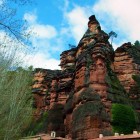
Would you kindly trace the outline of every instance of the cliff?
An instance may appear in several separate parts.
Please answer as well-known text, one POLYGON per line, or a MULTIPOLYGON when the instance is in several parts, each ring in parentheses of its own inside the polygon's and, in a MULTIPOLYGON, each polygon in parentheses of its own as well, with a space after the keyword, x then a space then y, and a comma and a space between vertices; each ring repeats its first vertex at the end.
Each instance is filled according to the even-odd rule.
POLYGON ((47 125, 44 131, 48 133, 52 131, 56 131, 57 136, 60 136, 75 139, 86 139, 97 138, 101 132, 103 135, 112 135, 111 116, 111 111, 112 103, 130 104, 130 98, 133 104, 138 104, 136 108, 137 111, 140 110, 139 103, 139 93, 136 94, 135 86, 137 86, 132 76, 140 74, 140 50, 134 46, 130 43, 125 43, 114 52, 112 45, 108 41, 109 37, 107 33, 102 30, 100 25, 95 16, 89 17, 88 28, 85 34, 84 34, 77 47, 63 52, 60 59, 61 60, 60 65, 62 70, 54 70, 36 69, 34 73, 33 95, 35 100, 34 105, 36 108, 35 114, 38 118, 44 111, 48 111, 47 125))

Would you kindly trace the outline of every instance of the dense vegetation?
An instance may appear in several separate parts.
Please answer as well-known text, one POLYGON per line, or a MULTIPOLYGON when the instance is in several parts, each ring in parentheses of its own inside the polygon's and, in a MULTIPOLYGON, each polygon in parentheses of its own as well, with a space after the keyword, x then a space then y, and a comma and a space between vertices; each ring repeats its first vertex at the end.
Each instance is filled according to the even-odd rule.
POLYGON ((28 125, 30 121, 32 114, 32 103, 31 86, 32 78, 31 74, 31 70, 25 70, 21 69, 21 68, 14 71, 10 71, 5 68, 2 68, 1 66, 0 77, 0 107, 1 105, 0 112, 0 139, 8 140, 9 139, 16 139, 20 137, 22 133, 22 132, 28 125))
POLYGON ((45 132, 46 127, 48 122, 47 118, 48 114, 49 113, 45 112, 39 117, 41 118, 37 119, 33 118, 31 122, 30 123, 29 127, 27 127, 23 133, 23 136, 29 136, 36 135, 38 133, 45 132))
POLYGON ((58 104, 54 106, 54 108, 46 112, 42 112, 42 114, 38 117, 40 118, 36 118, 34 117, 31 122, 29 127, 27 127, 23 134, 23 136, 29 136, 36 135, 40 133, 47 133, 47 132, 49 128, 53 129, 53 131, 57 131, 57 132, 58 136, 59 134, 64 137, 65 136, 64 133, 65 133, 63 121, 63 105, 59 104, 58 104), (59 133, 58 131, 59 129, 60 131, 59 133))

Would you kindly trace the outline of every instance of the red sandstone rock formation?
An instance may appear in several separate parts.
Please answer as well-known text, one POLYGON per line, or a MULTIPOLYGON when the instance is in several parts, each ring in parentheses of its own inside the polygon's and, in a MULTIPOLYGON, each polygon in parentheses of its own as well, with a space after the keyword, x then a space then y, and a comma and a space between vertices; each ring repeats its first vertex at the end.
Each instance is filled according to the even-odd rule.
POLYGON ((140 46, 137 46, 133 45, 129 42, 124 44, 115 51, 114 67, 114 71, 115 71, 119 80, 126 90, 134 107, 137 111, 138 112, 140 112, 140 106, 139 102, 140 98, 140 91, 138 87, 136 82, 134 81, 133 76, 135 76, 140 75, 140 46))
MULTIPOLYGON (((112 62, 111 58, 113 54, 111 46, 107 40, 108 38, 107 34, 102 31, 100 26, 98 22, 94 16, 90 18, 88 25, 89 28, 86 33, 81 40, 78 46, 76 56, 76 62, 74 79, 75 83, 74 88, 73 98, 71 99, 72 109, 71 114, 69 111, 68 115, 71 116, 71 125, 67 124, 66 125, 67 130, 71 130, 66 135, 70 136, 74 139, 87 139, 94 138, 98 137, 99 133, 106 131, 107 133, 111 133, 111 127, 109 122, 110 114, 109 110, 110 110, 111 103, 107 98, 107 92, 108 86, 105 80, 107 68, 106 67, 106 62, 109 57, 112 62)), ((66 122, 68 122, 69 117, 68 119, 66 116, 66 122)), ((71 102, 69 101, 69 99, 67 103, 71 102)))
POLYGON ((88 29, 79 43, 77 47, 67 51, 64 51, 61 55, 61 62, 60 64, 62 71, 57 71, 37 69, 35 72, 33 90, 34 98, 38 116, 43 111, 48 110, 48 125, 46 129, 49 134, 52 131, 56 131, 57 136, 60 136, 75 139, 90 139, 97 138, 101 132, 105 135, 111 135, 112 131, 111 122, 111 109, 112 103, 126 103, 127 94, 130 90, 135 84, 134 80, 132 79, 132 75, 139 74, 140 72, 140 62, 132 54, 134 53, 134 49, 130 43, 125 44, 120 47, 114 52, 112 47, 108 40, 109 36, 103 31, 102 31, 99 23, 94 16, 90 16, 88 24, 88 29))
POLYGON ((129 92, 130 88, 135 85, 135 83, 132 77, 134 75, 140 74, 140 62, 137 61, 139 60, 135 60, 133 56, 133 55, 137 55, 132 53, 128 50, 134 47, 130 44, 132 43, 126 43, 124 44, 115 51, 114 66, 114 70, 117 74, 118 77, 122 85, 123 85, 127 92, 129 92))
POLYGON ((75 66, 75 55, 77 48, 73 48, 73 49, 66 51, 63 52, 60 56, 61 56, 60 61, 61 61, 60 64, 62 71, 65 70, 69 68, 74 68, 75 66))

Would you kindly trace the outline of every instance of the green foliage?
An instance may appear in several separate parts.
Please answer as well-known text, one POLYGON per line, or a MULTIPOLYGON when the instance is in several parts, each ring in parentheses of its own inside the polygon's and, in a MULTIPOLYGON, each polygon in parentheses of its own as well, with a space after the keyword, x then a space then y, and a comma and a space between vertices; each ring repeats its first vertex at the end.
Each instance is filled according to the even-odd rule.
POLYGON ((0 100, 0 107, 1 105, 0 112, 0 139, 8 140, 12 139, 16 139, 20 137, 22 132, 28 125, 31 119, 32 113, 32 99, 31 88, 32 78, 31 71, 29 70, 18 69, 17 71, 8 71, 7 69, 3 68, 0 72, 0 100))
POLYGON ((115 132, 127 134, 131 134, 132 133, 135 128, 136 130, 136 118, 134 110, 133 111, 132 107, 126 105, 118 104, 113 104, 112 107, 112 121, 113 131, 115 132))
MULTIPOLYGON (((29 38, 29 33, 30 32, 26 33, 27 26, 21 21, 17 19, 16 11, 18 7, 17 7, 16 3, 28 1, 29 0, 18 0, 20 1, 14 0, 2 0, 0 6, 0 26, 2 33, 0 37, 0 107, 0 139, 3 140, 14 140, 19 139, 21 135, 24 130, 28 125, 31 119, 32 113, 32 96, 31 92, 32 76, 32 69, 30 66, 29 69, 25 70, 21 67, 20 67, 24 59, 25 55, 26 52, 27 55, 27 44, 30 43, 29 38), (17 70, 14 69, 17 68, 17 70)), ((25 62, 24 65, 26 65, 25 62)))
POLYGON ((111 44, 112 44, 114 36, 116 38, 117 38, 117 34, 113 31, 112 31, 108 34, 109 36, 110 39, 111 37, 111 44))
POLYGON ((129 48, 125 48, 126 51, 131 55, 135 62, 135 63, 140 64, 140 46, 137 46, 137 43, 136 45, 128 47, 129 48))
POLYGON ((137 129, 135 130, 140 131, 140 113, 136 111, 136 117, 137 129))
POLYGON ((99 132, 102 134, 104 135, 102 136, 113 136, 114 135, 112 131, 110 131, 107 129, 103 129, 99 132))
POLYGON ((139 104, 140 98, 140 75, 133 75, 132 78, 134 79, 135 83, 136 84, 132 87, 131 88, 129 92, 130 96, 131 96, 131 95, 136 97, 138 99, 136 99, 138 102, 139 104))
POLYGON ((25 136, 38 135, 36 134, 42 133, 46 133, 47 131, 47 129, 49 126, 55 131, 62 129, 63 121, 63 112, 62 114, 63 109, 63 105, 59 104, 58 104, 53 108, 55 109, 52 109, 46 112, 42 113, 41 117, 38 120, 34 119, 32 121, 30 125, 24 132, 22 136, 24 137, 25 136))
POLYGON ((76 45, 68 44, 68 45, 70 49, 75 48, 76 48, 76 45))
POLYGON ((17 16, 18 14, 18 9, 22 6, 24 6, 30 3, 30 4, 32 3, 28 2, 32 0, 1 0, 0 7, 0 28, 3 32, 3 36, 1 33, 1 37, 2 41, 0 44, 2 46, 6 46, 7 48, 7 42, 12 47, 14 43, 16 44, 18 42, 19 47, 23 46, 26 44, 30 45, 31 42, 30 42, 29 38, 31 31, 27 31, 28 27, 26 21, 25 21, 21 18, 16 18, 21 16, 17 16))
POLYGON ((124 88, 121 84, 115 73, 114 73, 110 67, 110 63, 108 61, 107 66, 107 71, 106 80, 105 78, 107 85, 108 83, 109 88, 108 90, 109 94, 108 95, 108 99, 112 101, 114 103, 118 103, 129 104, 129 99, 127 94, 124 88))
POLYGON ((46 96, 50 95, 50 93, 49 89, 47 90, 46 91, 46 96))
POLYGON ((75 96, 73 96, 73 93, 70 93, 69 97, 65 105, 65 108, 64 108, 66 112, 71 112, 73 108, 73 102, 79 102, 77 103, 82 102, 83 102, 87 101, 85 102, 90 101, 100 101, 100 95, 95 92, 92 88, 87 88, 80 93, 80 96, 77 97, 79 98, 75 98, 75 96))
POLYGON ((54 131, 57 127, 55 129, 55 125, 59 127, 60 127, 60 124, 63 124, 63 110, 64 106, 61 104, 56 104, 53 109, 48 112, 48 122, 54 124, 54 131))
POLYGON ((67 99, 66 103, 64 107, 64 111, 67 112, 65 113, 72 112, 73 106, 73 92, 70 92, 68 100, 67 99))
POLYGON ((86 101, 100 101, 100 96, 97 92, 96 94, 96 90, 95 92, 92 88, 86 88, 86 89, 82 91, 79 97, 79 101, 85 100, 86 101))
POLYGON ((135 81, 136 83, 139 87, 140 89, 140 75, 133 75, 132 77, 135 81))
POLYGON ((140 43, 137 39, 134 44, 136 47, 140 47, 140 43))
POLYGON ((132 87, 130 88, 129 92, 129 96, 134 98, 130 98, 131 102, 136 110, 139 110, 140 108, 140 75, 133 75, 132 77, 134 80, 136 84, 132 87))
POLYGON ((117 34, 113 31, 112 30, 109 34, 109 37, 113 36, 113 37, 117 38, 117 34))
POLYGON ((34 119, 32 121, 30 124, 30 126, 23 132, 23 136, 27 136, 36 135, 37 133, 44 132, 46 128, 47 124, 47 120, 48 112, 44 112, 38 120, 34 119))
POLYGON ((89 51, 87 51, 86 60, 86 67, 89 69, 92 63, 93 63, 92 58, 89 51))
POLYGON ((110 86, 110 90, 113 89, 111 90, 116 89, 118 89, 118 86, 120 90, 123 91, 124 91, 124 89, 116 75, 112 70, 110 67, 110 62, 107 62, 106 67, 107 67, 107 71, 106 80, 107 84, 110 86))

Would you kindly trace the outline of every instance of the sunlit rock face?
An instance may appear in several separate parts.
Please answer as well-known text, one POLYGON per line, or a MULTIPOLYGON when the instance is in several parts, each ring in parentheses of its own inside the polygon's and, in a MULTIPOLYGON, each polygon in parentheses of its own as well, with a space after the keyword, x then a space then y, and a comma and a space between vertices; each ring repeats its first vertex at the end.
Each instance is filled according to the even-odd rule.
MULTIPOLYGON (((133 100, 132 102, 133 104, 138 103, 140 93, 137 93, 135 89, 136 84, 133 79, 132 76, 140 73, 140 51, 136 49, 129 43, 124 44, 120 47, 114 52, 112 45, 108 42, 109 37, 101 28, 99 23, 94 15, 89 17, 88 28, 85 34, 84 34, 77 47, 71 49, 63 52, 60 56, 60 65, 62 70, 53 70, 37 69, 34 73, 33 96, 34 94, 34 105, 36 108, 36 113, 38 117, 45 111, 49 112, 48 113, 48 117, 46 119, 48 123, 45 130, 49 133, 52 131, 56 131, 57 136, 65 137, 76 140, 81 139, 90 139, 97 138, 101 133, 104 135, 112 135, 111 116, 111 111, 112 103, 121 103, 126 104, 130 103, 128 97, 133 100), (139 53, 135 57, 134 53, 135 52, 139 53)), ((136 110, 140 112, 140 105, 137 105, 136 110)))
MULTIPOLYGON (((133 75, 140 74, 140 63, 139 58, 134 58, 137 57, 137 53, 136 55, 135 51, 139 52, 135 49, 136 48, 132 46, 131 43, 126 43, 124 44, 115 51, 114 66, 114 70, 116 73, 122 85, 123 85, 127 92, 129 92, 131 87, 135 85, 135 83, 132 77, 133 75)), ((140 56, 140 53, 139 54, 140 56)))
POLYGON ((34 99, 34 105, 36 108, 36 112, 35 110, 34 115, 38 118, 40 116, 41 112, 45 110, 46 104, 45 102, 46 98, 46 92, 48 88, 46 83, 45 82, 45 77, 47 73, 45 72, 47 71, 43 71, 37 70, 34 72, 34 83, 32 87, 32 91, 34 99))
POLYGON ((87 32, 84 35, 82 39, 81 39, 77 48, 76 56, 74 80, 74 90, 72 95, 68 98, 65 109, 66 115, 65 122, 68 122, 69 117, 71 122, 70 124, 66 123, 66 133, 67 137, 71 137, 74 139, 85 139, 96 138, 101 133, 111 134, 112 130, 110 123, 110 115, 111 101, 107 99, 108 91, 108 85, 106 81, 107 69, 107 61, 109 61, 109 66, 113 62, 113 58, 114 52, 111 46, 108 41, 108 35, 103 31, 102 31, 99 23, 96 19, 95 16, 91 16, 89 19, 87 32), (68 106, 69 103, 69 108, 68 106))
POLYGON ((124 44, 115 51, 114 66, 114 70, 117 75, 118 78, 121 83, 127 92, 127 93, 129 96, 131 101, 134 106, 135 109, 139 112, 140 112, 140 106, 139 102, 140 98, 140 91, 136 83, 133 78, 133 76, 137 76, 140 75, 140 47, 132 45, 130 42, 124 44))

